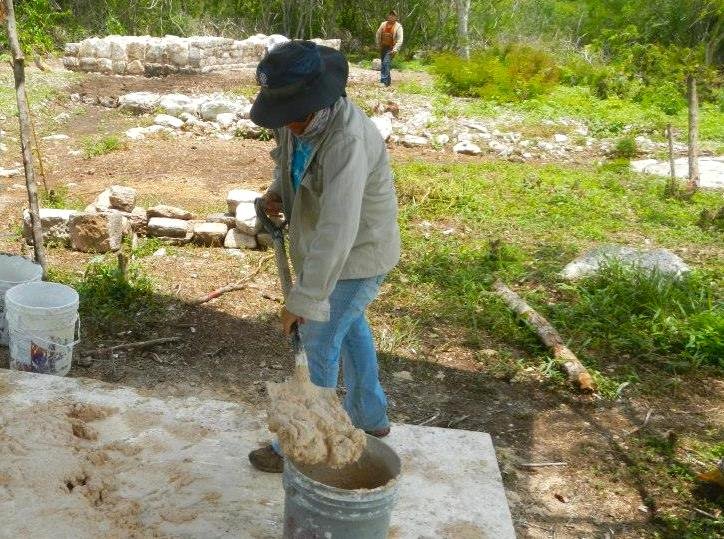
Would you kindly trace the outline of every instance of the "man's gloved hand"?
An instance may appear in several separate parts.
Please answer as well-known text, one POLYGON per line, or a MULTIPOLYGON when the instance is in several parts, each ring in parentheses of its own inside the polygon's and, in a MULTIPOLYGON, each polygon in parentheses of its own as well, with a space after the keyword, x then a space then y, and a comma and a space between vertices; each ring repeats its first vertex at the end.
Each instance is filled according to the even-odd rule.
POLYGON ((290 312, 283 306, 281 313, 281 321, 284 334, 287 336, 291 335, 293 328, 294 324, 304 324, 305 322, 304 318, 294 314, 290 312))
POLYGON ((277 218, 281 219, 283 211, 281 196, 276 193, 272 192, 267 192, 261 197, 265 202, 265 208, 267 215, 271 218, 277 218))

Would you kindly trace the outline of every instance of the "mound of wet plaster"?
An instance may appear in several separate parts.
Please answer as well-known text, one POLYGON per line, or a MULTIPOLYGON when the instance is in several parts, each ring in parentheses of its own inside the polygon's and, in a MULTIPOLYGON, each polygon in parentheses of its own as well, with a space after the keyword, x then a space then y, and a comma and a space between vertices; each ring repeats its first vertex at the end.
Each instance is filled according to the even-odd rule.
POLYGON ((309 465, 321 464, 337 469, 359 460, 366 446, 366 438, 363 431, 353 426, 349 417, 337 398, 335 390, 319 387, 311 383, 307 367, 297 366, 293 377, 283 383, 267 383, 271 402, 268 412, 268 428, 277 435, 285 456, 298 463, 309 465))
POLYGON ((0 416, 0 506, 13 508, 11 518, 0 525, 0 537, 77 537, 77 522, 81 520, 90 537, 135 537, 140 527, 140 507, 138 503, 121 497, 110 461, 112 452, 96 443, 98 434, 89 422, 104 418, 110 410, 79 404, 38 404, 25 410, 3 411, 0 416))

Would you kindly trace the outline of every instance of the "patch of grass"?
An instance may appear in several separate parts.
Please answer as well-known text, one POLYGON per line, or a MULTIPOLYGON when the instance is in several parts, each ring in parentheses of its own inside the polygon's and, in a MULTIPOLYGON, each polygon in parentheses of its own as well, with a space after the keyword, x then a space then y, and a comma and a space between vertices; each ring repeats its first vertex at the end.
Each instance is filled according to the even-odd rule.
POLYGON ((58 185, 47 191, 44 189, 39 189, 40 207, 45 208, 70 209, 82 209, 86 206, 81 199, 70 195, 68 187, 63 185, 58 185))
POLYGON ((125 143, 116 135, 106 135, 99 137, 89 137, 83 140, 83 148, 84 154, 87 159, 94 157, 103 155, 125 148, 125 143))
POLYGON ((711 276, 704 273, 694 273, 678 279, 659 273, 613 264, 605 267, 596 275, 574 286, 567 286, 569 296, 566 301, 557 303, 553 310, 556 323, 576 342, 586 342, 587 346, 603 354, 614 357, 627 354, 637 359, 643 359, 685 368, 709 364, 724 368, 724 300, 716 295, 711 276))
POLYGON ((121 273, 115 260, 100 257, 91 261, 81 277, 75 274, 56 272, 51 273, 51 280, 72 286, 78 291, 80 298, 79 310, 85 327, 104 333, 117 333, 120 329, 143 327, 151 320, 158 319, 162 306, 150 280, 137 265, 131 264, 125 277, 121 273))
POLYGON ((143 238, 132 252, 135 258, 145 258, 152 255, 161 248, 166 248, 168 252, 172 249, 163 242, 163 241, 157 238, 143 238))
MULTIPOLYGON (((564 379, 535 335, 515 318, 499 298, 490 292, 490 284, 499 276, 553 322, 591 370, 604 397, 615 398, 624 383, 638 382, 637 360, 647 358, 647 369, 660 364, 695 366, 712 363, 721 345, 721 300, 712 279, 724 270, 715 229, 702 230, 697 224, 701 210, 716 203, 717 193, 700 192, 687 202, 660 197, 665 179, 642 179, 622 164, 585 168, 506 163, 434 164, 408 161, 395 167, 403 243, 403 259, 390 278, 391 286, 385 290, 377 313, 404 347, 421 338, 423 329, 445 324, 461 329, 469 348, 493 348, 520 358, 523 349, 523 364, 534 367, 553 381, 564 379), (666 284, 657 280, 645 286, 620 275, 610 279, 609 290, 593 284, 561 285, 558 272, 579 253, 595 243, 621 243, 644 246, 645 240, 670 249, 686 248, 702 269, 688 280, 666 284), (608 306, 620 310, 617 318, 596 303, 615 293, 608 306), (619 356, 624 353, 634 358, 629 369, 619 356), (419 326, 397 321, 409 316, 419 321, 419 326)), ((395 339, 388 339, 386 350, 397 347, 395 339)))
MULTIPOLYGON (((80 74, 68 71, 59 71, 45 72, 27 71, 26 76, 26 85, 30 107, 36 114, 41 112, 44 105, 60 96, 62 90, 70 83, 80 79, 80 74)), ((8 117, 15 116, 17 112, 16 95, 12 70, 7 69, 0 72, 0 114, 8 117)), ((7 66, 7 61, 2 63, 7 66)))

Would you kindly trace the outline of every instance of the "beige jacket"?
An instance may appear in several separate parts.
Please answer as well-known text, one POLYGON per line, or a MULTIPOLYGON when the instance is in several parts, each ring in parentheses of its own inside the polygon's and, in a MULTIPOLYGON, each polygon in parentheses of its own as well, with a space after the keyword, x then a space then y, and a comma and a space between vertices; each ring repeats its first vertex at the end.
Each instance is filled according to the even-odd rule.
POLYGON ((329 297, 339 279, 367 278, 388 273, 400 258, 400 238, 397 220, 397 201, 386 147, 376 127, 359 108, 343 96, 335 105, 328 125, 324 132, 312 140, 313 152, 299 189, 294 193, 290 173, 293 134, 285 127, 275 131, 277 146, 271 153, 276 164, 273 183, 268 190, 281 195, 285 214, 289 217, 290 257, 297 277, 286 303, 288 311, 310 320, 325 321, 329 319, 329 297))
MULTIPOLYGON (((394 29, 394 45, 392 50, 396 53, 399 52, 404 40, 404 33, 402 25, 396 21, 394 29)), ((382 33, 387 21, 383 21, 379 27, 376 33, 376 43, 378 47, 381 47, 381 39, 382 33)))

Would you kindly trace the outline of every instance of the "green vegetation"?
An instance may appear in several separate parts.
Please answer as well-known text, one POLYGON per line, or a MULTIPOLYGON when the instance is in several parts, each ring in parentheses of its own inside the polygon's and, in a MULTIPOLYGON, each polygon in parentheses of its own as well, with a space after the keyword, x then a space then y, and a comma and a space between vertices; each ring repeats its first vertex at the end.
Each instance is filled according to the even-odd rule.
POLYGON ((629 136, 630 137, 623 137, 617 140, 613 150, 613 156, 618 158, 625 159, 630 159, 636 157, 638 151, 636 142, 634 138, 629 136))
POLYGON ((85 206, 80 199, 69 194, 69 190, 67 186, 62 185, 58 185, 47 191, 44 189, 39 189, 40 206, 44 208, 71 209, 81 209, 85 206))
POLYGON ((431 70, 439 77, 441 88, 449 95, 485 98, 500 102, 525 100, 549 92, 559 81, 559 70, 551 56, 544 51, 525 45, 514 45, 499 49, 493 48, 475 52, 468 62, 453 54, 443 54, 436 57, 431 70))
POLYGON ((124 148, 125 144, 115 135, 107 135, 99 137, 92 137, 86 138, 83 142, 83 148, 85 157, 89 159, 93 157, 104 155, 124 148))
POLYGON ((131 264, 128 268, 125 277, 121 272, 116 261, 111 259, 100 257, 91 261, 82 276, 55 271, 50 274, 51 280, 72 286, 78 291, 80 298, 80 312, 85 327, 92 332, 110 332, 116 334, 119 330, 141 328, 149 321, 159 316, 162 306, 151 281, 138 266, 131 264))
POLYGON ((724 268, 715 246, 719 240, 715 230, 702 230, 697 224, 702 208, 717 204, 718 193, 697 193, 689 203, 661 197, 665 180, 644 179, 624 167, 608 166, 587 169, 503 163, 433 165, 417 162, 396 166, 404 244, 403 261, 391 278, 393 285, 384 300, 383 310, 404 305, 404 316, 396 317, 391 333, 398 344, 420 340, 422 328, 448 323, 464 332, 471 348, 499 347, 518 357, 521 349, 534 351, 526 361, 556 379, 560 375, 533 334, 517 322, 503 303, 489 289, 496 276, 515 286, 528 302, 557 325, 584 362, 592 368, 604 395, 612 397, 621 383, 638 380, 637 366, 662 372, 709 365, 716 367, 723 356, 721 276, 724 268), (614 242, 643 245, 646 238, 658 246, 695 252, 700 271, 679 281, 613 267, 596 278, 573 284, 561 282, 558 273, 575 255, 593 243, 614 242), (405 317, 416 320, 418 325, 410 325, 405 317))

